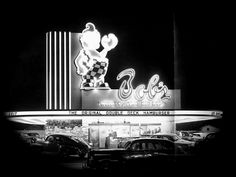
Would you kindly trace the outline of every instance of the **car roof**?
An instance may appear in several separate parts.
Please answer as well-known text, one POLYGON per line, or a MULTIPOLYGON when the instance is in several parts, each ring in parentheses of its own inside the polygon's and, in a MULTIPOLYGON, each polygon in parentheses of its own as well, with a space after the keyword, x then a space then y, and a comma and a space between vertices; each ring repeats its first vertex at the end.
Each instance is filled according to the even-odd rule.
POLYGON ((214 132, 195 132, 197 133, 192 133, 195 134, 204 135, 209 134, 214 132))
POLYGON ((65 137, 77 142, 78 143, 77 141, 79 141, 79 142, 84 144, 88 146, 89 146, 87 142, 86 142, 81 138, 82 139, 78 138, 77 138, 73 135, 69 134, 50 134, 52 135, 48 135, 48 137, 51 136, 56 136, 65 137))
POLYGON ((51 134, 47 136, 59 136, 68 137, 72 137, 73 135, 66 134, 62 134, 58 133, 59 134, 51 134))
POLYGON ((48 135, 47 138, 50 136, 57 137, 61 137, 69 139, 74 140, 73 136, 72 135, 62 134, 50 134, 52 135, 48 135))
POLYGON ((168 140, 157 138, 140 138, 136 139, 133 139, 126 142, 131 142, 144 141, 167 141, 173 143, 169 140, 168 140))

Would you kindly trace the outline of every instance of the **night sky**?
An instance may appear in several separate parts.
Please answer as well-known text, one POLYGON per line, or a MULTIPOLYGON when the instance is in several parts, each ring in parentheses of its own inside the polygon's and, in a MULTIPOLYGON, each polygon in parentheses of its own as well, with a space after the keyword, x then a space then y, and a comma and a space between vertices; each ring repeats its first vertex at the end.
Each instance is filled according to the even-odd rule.
POLYGON ((147 85, 148 81, 153 74, 159 74, 162 81, 167 85, 169 89, 181 89, 182 103, 182 109, 213 109, 220 110, 224 109, 224 98, 225 94, 222 90, 224 86, 225 75, 224 71, 226 60, 221 39, 224 38, 223 29, 226 23, 219 11, 206 9, 197 10, 193 9, 184 10, 176 8, 168 8, 150 9, 146 11, 142 8, 131 10, 113 11, 109 8, 102 12, 95 10, 83 8, 75 6, 71 7, 69 5, 64 7, 58 5, 56 9, 51 7, 41 9, 28 8, 26 7, 17 9, 15 15, 10 16, 6 19, 5 32, 7 39, 5 52, 7 53, 3 70, 4 88, 5 110, 45 110, 45 34, 49 31, 62 31, 81 32, 87 22, 93 22, 102 35, 112 32, 118 37, 119 42, 115 49, 108 53, 109 63, 109 67, 106 79, 111 88, 119 88, 120 82, 115 80, 118 73, 127 68, 134 68, 136 71, 136 76, 133 82, 134 87, 142 83, 147 85))

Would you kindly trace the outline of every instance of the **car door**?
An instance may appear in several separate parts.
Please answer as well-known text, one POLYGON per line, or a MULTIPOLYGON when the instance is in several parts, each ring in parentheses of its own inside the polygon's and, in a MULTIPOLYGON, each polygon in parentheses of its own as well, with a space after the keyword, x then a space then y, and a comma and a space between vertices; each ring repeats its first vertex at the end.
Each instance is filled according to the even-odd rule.
POLYGON ((128 159, 140 159, 144 157, 144 151, 142 147, 143 142, 137 141, 133 142, 130 144, 130 145, 128 149, 128 159))
POLYGON ((57 153, 59 150, 58 141, 58 137, 54 136, 51 136, 47 137, 45 146, 44 151, 53 153, 57 153))
POLYGON ((78 143, 68 137, 62 137, 63 139, 63 147, 69 156, 70 155, 74 155, 78 153, 78 143))
POLYGON ((173 142, 166 140, 156 140, 155 142, 154 140, 155 152, 154 151, 153 156, 152 160, 156 162, 165 164, 166 163, 174 161, 175 155, 175 146, 173 142))
POLYGON ((141 167, 146 166, 146 165, 150 159, 151 154, 149 152, 148 154, 147 145, 145 141, 136 141, 131 143, 127 152, 128 152, 126 156, 127 163, 133 167, 141 167))
POLYGON ((146 140, 145 147, 145 161, 146 165, 150 167, 154 165, 153 164, 155 160, 155 157, 159 154, 155 153, 157 152, 155 146, 155 145, 152 139, 151 139, 147 141, 146 140))

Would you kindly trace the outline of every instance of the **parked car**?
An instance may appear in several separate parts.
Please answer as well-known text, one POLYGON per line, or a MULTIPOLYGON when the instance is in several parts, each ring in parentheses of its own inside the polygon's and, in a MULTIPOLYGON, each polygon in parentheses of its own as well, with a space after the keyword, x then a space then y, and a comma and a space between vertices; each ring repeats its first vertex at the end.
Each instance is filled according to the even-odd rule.
POLYGON ((189 131, 178 131, 177 135, 183 139, 185 139, 183 140, 193 141, 193 137, 192 139, 193 135, 191 135, 195 132, 189 131))
POLYGON ((194 144, 194 142, 182 139, 182 138, 177 135, 173 133, 157 133, 159 134, 155 134, 151 136, 151 138, 155 138, 164 139, 174 142, 175 144, 184 145, 189 145, 193 146, 194 144))
POLYGON ((40 135, 36 132, 21 132, 20 134, 22 139, 26 142, 32 144, 30 143, 35 143, 36 141, 41 140, 40 135))
POLYGON ((156 134, 150 137, 153 138, 157 138, 171 141, 172 142, 177 146, 183 150, 186 154, 188 153, 192 153, 195 143, 196 142, 185 140, 183 139, 176 134, 172 133, 160 133, 156 134))
POLYGON ((32 145, 34 149, 45 155, 54 155, 62 157, 66 157, 70 155, 77 155, 83 159, 88 152, 91 147, 84 141, 69 135, 55 134, 51 134, 53 135, 49 135, 44 141, 37 142, 32 145))
POLYGON ((140 139, 136 139, 128 141, 124 146, 124 147, 126 150, 137 151, 142 150, 153 151, 157 151, 158 153, 167 154, 173 154, 180 153, 180 151, 175 151, 181 149, 176 149, 176 147, 174 143, 168 140, 160 139, 152 138, 154 139, 146 138, 138 138, 140 139))
POLYGON ((130 140, 125 143, 124 148, 110 149, 90 149, 88 157, 88 166, 93 168, 97 168, 106 169, 118 167, 123 167, 127 168, 132 167, 136 168, 143 167, 155 167, 159 165, 170 165, 170 163, 174 164, 176 161, 183 160, 187 156, 183 153, 182 149, 177 146, 171 141, 162 139, 152 138, 139 138, 130 140))
POLYGON ((192 134, 192 139, 195 141, 200 141, 204 139, 208 134, 213 133, 211 132, 196 132, 192 134))
POLYGON ((212 156, 218 155, 219 151, 222 151, 225 144, 225 142, 223 142, 224 138, 223 140, 222 134, 221 132, 213 132, 209 133, 201 140, 197 142, 196 143, 196 150, 198 155, 204 155, 202 156, 210 155, 214 155, 212 156))

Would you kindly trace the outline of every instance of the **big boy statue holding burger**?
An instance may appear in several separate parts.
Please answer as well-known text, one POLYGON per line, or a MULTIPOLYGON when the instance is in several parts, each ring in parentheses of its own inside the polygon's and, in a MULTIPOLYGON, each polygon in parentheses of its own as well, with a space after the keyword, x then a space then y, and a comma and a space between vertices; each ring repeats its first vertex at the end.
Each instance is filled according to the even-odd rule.
POLYGON ((106 58, 107 52, 114 48, 117 45, 118 41, 117 37, 115 35, 111 33, 107 35, 105 35, 101 38, 100 34, 92 23, 87 23, 85 28, 80 35, 79 41, 80 41, 82 49, 80 51, 78 55, 75 60, 75 64, 77 69, 77 73, 82 76, 82 80, 81 87, 79 88, 83 89, 88 90, 96 88, 101 89, 109 89, 109 85, 105 81, 105 77, 108 67, 109 60, 106 58), (100 42, 103 48, 104 49, 100 52, 96 50, 100 48, 100 42))

